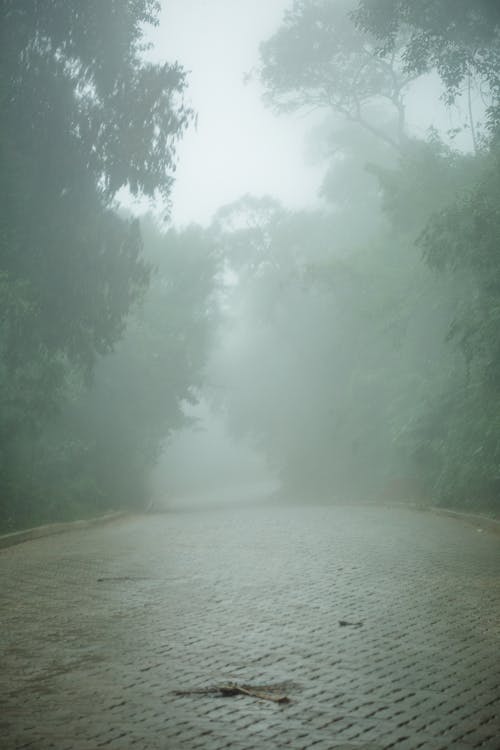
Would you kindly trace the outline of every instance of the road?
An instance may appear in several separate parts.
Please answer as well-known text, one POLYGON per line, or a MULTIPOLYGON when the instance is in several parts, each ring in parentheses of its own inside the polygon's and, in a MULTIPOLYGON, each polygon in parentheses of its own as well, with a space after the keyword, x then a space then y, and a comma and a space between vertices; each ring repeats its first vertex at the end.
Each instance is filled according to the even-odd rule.
POLYGON ((447 518, 399 508, 266 507, 177 512, 123 519, 101 526, 48 537, 0 551, 2 667, 0 673, 0 747, 67 750, 125 749, 260 750, 290 748, 379 750, 389 748, 435 750, 500 748, 500 537, 447 518), (224 697, 211 693, 176 694, 232 681, 253 685, 278 685, 291 701, 284 705, 243 695, 224 697))

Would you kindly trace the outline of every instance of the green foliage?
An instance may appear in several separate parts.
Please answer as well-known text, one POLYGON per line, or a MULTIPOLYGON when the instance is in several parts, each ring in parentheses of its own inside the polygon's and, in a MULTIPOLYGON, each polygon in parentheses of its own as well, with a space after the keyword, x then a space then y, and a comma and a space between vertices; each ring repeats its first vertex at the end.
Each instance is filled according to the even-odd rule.
MULTIPOLYGON (((126 330, 112 352, 99 359, 93 370, 91 381, 86 383, 75 368, 62 370, 61 390, 49 416, 44 414, 37 429, 27 434, 21 429, 18 440, 5 440, 8 452, 3 463, 3 485, 6 490, 0 520, 5 529, 44 521, 96 514, 111 508, 143 507, 149 492, 149 473, 169 435, 187 422, 181 404, 195 401, 202 382, 203 368, 212 339, 216 319, 213 298, 218 267, 217 256, 204 232, 194 226, 180 233, 172 230, 164 234, 148 219, 143 226, 145 260, 152 269, 150 285, 142 300, 129 316, 126 330)), ((26 392, 32 395, 32 383, 27 383, 26 392)))
POLYGON ((217 266, 215 255, 210 251, 202 231, 194 227, 179 234, 171 231, 163 235, 149 222, 144 229, 145 255, 155 268, 150 287, 141 306, 130 320, 124 337, 116 347, 113 354, 100 360, 95 371, 91 388, 83 391, 70 410, 74 422, 70 434, 80 435, 81 442, 91 447, 88 457, 101 495, 108 504, 135 506, 144 502, 148 495, 148 475, 170 433, 185 424, 182 402, 195 402, 214 325, 211 300, 217 266))
POLYGON ((228 343, 215 360, 215 376, 224 384, 228 411, 235 429, 253 436, 283 480, 285 488, 304 497, 384 496, 390 486, 405 487, 412 499, 498 512, 500 449, 500 377, 499 316, 500 170, 498 140, 494 135, 498 97, 498 12, 496 4, 461 2, 458 16, 456 2, 412 3, 402 0, 364 0, 354 19, 366 37, 349 25, 348 6, 306 0, 294 3, 276 34, 261 46, 261 74, 270 103, 279 111, 319 105, 350 120, 356 119, 352 104, 365 106, 392 96, 385 77, 373 75, 378 61, 386 61, 401 79, 436 70, 444 81, 449 101, 478 81, 489 104, 491 139, 478 143, 475 154, 459 153, 432 133, 426 141, 399 137, 396 150, 389 149, 395 130, 363 129, 335 128, 329 143, 331 162, 321 191, 329 204, 328 212, 291 215, 274 204, 247 200, 222 212, 219 243, 237 280, 226 296, 228 343), (358 61, 363 74, 354 80, 358 61))
POLYGON ((428 264, 452 278, 465 279, 464 290, 446 338, 462 353, 466 368, 466 376, 460 389, 454 391, 453 407, 450 411, 450 430, 446 441, 441 447, 443 470, 438 479, 440 493, 448 499, 452 494, 468 505, 480 504, 492 508, 496 506, 500 481, 499 468, 500 464, 500 348, 498 334, 500 323, 500 264, 498 253, 500 238, 500 206, 499 152, 495 144, 487 157, 475 157, 476 169, 472 179, 461 185, 455 198, 429 221, 418 240, 428 264))
POLYGON ((0 227, 0 267, 14 281, 28 282, 38 312, 22 339, 91 365, 95 355, 109 350, 122 331, 124 315, 147 281, 147 272, 140 258, 140 240, 136 227, 110 212, 109 203, 120 188, 127 187, 135 194, 153 195, 159 190, 167 196, 171 185, 175 143, 191 117, 180 99, 185 84, 183 72, 176 65, 159 67, 144 64, 139 56, 143 24, 154 19, 158 4, 149 0, 134 2, 81 3, 48 0, 22 3, 3 2, 0 11, 0 107, 2 114, 0 145, 2 212, 0 227))
POLYGON ((190 120, 191 112, 184 107, 181 96, 185 86, 185 76, 178 64, 158 66, 144 63, 142 57, 144 25, 158 22, 159 3, 155 0, 110 0, 106 3, 90 0, 83 5, 77 0, 28 0, 20 5, 12 0, 3 0, 0 10, 1 24, 2 113, 5 131, 24 160, 31 157, 46 181, 48 174, 59 190, 72 188, 76 174, 85 171, 94 186, 99 185, 101 194, 110 200, 124 184, 134 193, 152 195, 158 189, 168 196, 174 164, 174 144, 190 120), (55 150, 60 158, 52 162, 51 157, 55 150))
POLYGON ((496 128, 500 122, 500 6, 496 0, 428 0, 418 3, 411 0, 361 0, 354 17, 359 28, 373 34, 379 39, 383 56, 392 54, 393 50, 400 45, 401 38, 405 39, 403 57, 405 69, 409 74, 420 74, 433 70, 437 71, 445 84, 448 99, 451 103, 464 88, 470 85, 470 79, 476 79, 482 84, 483 94, 490 93, 489 120, 491 127, 496 128))
MULTIPOLYGON (((109 355, 124 333, 129 313, 145 293, 152 269, 142 255, 142 241, 138 224, 115 213, 112 202, 121 188, 135 195, 168 197, 174 176, 176 144, 193 116, 184 104, 185 74, 177 64, 152 65, 143 60, 145 26, 156 23, 160 7, 156 0, 90 0, 84 3, 73 0, 0 0, 0 288, 0 487, 3 519, 16 518, 18 524, 52 515, 46 473, 49 466, 70 465, 87 440, 69 438, 64 446, 55 440, 54 449, 41 450, 43 436, 68 400, 75 400, 74 382, 89 381, 101 356, 109 355)), ((85 486, 96 483, 89 473, 85 486)))
MULTIPOLYGON (((423 492, 424 478, 415 463, 425 461, 419 422, 429 400, 428 383, 434 382, 436 390, 443 388, 442 368, 452 369, 442 351, 443 341, 453 313, 447 284, 426 268, 409 239, 403 252, 400 233, 393 236, 386 225, 367 222, 366 233, 344 234, 343 222, 350 223, 350 208, 339 204, 332 213, 290 214, 274 206, 272 214, 262 213, 258 234, 253 226, 227 233, 221 246, 227 248, 227 260, 239 280, 228 293, 225 344, 212 361, 212 377, 221 387, 233 430, 252 436, 281 478, 286 493, 313 498, 374 497, 394 474, 405 472, 423 492), (231 265, 235 239, 239 258, 243 257, 246 240, 248 266, 231 265)), ((377 194, 372 194, 374 216, 378 205, 377 194)), ((371 208, 365 205, 364 212, 369 217, 371 208)))
POLYGON ((283 24, 275 35, 261 45, 260 51, 261 61, 260 76, 266 90, 265 100, 278 111, 291 111, 301 108, 325 108, 360 126, 397 150, 405 137, 404 93, 409 80, 400 69, 397 50, 387 59, 378 56, 374 37, 356 27, 350 16, 353 5, 352 0, 336 3, 325 0, 296 0, 284 17, 283 24))

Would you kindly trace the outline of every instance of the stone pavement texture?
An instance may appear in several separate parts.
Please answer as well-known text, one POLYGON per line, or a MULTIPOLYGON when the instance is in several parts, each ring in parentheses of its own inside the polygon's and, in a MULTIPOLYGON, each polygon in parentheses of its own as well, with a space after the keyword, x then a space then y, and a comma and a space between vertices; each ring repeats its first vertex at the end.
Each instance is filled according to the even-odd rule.
POLYGON ((120 520, 111 524, 41 539, 0 551, 1 646, 0 695, 0 747, 69 750, 123 749, 262 750, 281 748, 326 750, 355 748, 359 750, 500 748, 499 632, 500 618, 500 538, 450 519, 400 509, 264 507, 206 512, 182 512, 120 520), (257 684, 286 683, 290 704, 280 705, 245 696, 221 697, 210 694, 178 695, 174 693, 229 681, 257 684), (338 625, 340 621, 363 622, 359 627, 338 625))

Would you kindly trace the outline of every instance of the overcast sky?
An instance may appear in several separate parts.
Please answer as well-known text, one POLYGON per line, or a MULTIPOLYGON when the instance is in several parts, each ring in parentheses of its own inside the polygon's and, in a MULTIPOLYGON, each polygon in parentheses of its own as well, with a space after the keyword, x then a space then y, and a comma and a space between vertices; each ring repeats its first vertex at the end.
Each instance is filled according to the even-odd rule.
MULTIPOLYGON (((157 62, 178 60, 189 73, 189 99, 198 114, 198 128, 189 132, 180 144, 178 168, 172 196, 172 220, 178 227, 193 221, 206 224, 217 209, 246 193, 274 195, 292 209, 315 205, 325 166, 325 160, 314 164, 309 157, 312 129, 323 121, 326 112, 306 117, 298 115, 275 116, 262 105, 260 87, 256 80, 245 86, 243 78, 258 62, 259 43, 273 34, 279 26, 285 9, 293 0, 164 0, 160 25, 149 34, 154 47, 148 56, 157 62)), ((203 480, 204 484, 210 484, 212 474, 222 476, 222 465, 249 466, 253 475, 263 473, 262 467, 257 471, 258 458, 251 451, 242 449, 227 460, 229 440, 221 423, 208 417, 202 403, 194 413, 202 420, 196 430, 187 430, 176 438, 157 473, 157 483, 163 492, 166 476, 173 477, 172 467, 176 467, 179 482, 187 476, 190 480, 185 484, 192 491, 194 482, 203 480), (205 464, 199 462, 197 477, 189 477, 193 449, 197 454, 205 456, 205 464)), ((430 122, 436 119, 437 82, 427 81, 419 84, 409 104, 408 113, 414 131, 423 137, 430 122)), ((454 124, 445 118, 442 109, 437 118, 444 129, 454 124)))
MULTIPOLYGON (((154 46, 148 56, 157 62, 178 60, 189 73, 189 98, 198 115, 198 129, 187 132, 179 147, 176 181, 172 194, 172 222, 181 226, 193 221, 207 224, 216 209, 246 193, 274 195, 291 208, 315 205, 325 164, 308 159, 307 135, 326 113, 306 117, 298 114, 276 117, 261 102, 261 88, 256 80, 245 85, 243 78, 258 62, 259 43, 273 34, 280 24, 285 10, 293 0, 162 0, 161 24, 148 35, 154 46)), ((438 106, 439 88, 436 80, 420 81, 408 102, 407 116, 412 130, 423 138, 432 121, 443 131, 456 126, 463 118, 438 106)))
POLYGON ((261 89, 256 81, 245 85, 242 77, 257 64, 259 43, 271 35, 278 27, 288 0, 164 0, 160 26, 150 35, 154 44, 153 59, 159 61, 177 59, 189 72, 189 96, 198 114, 198 128, 185 136, 178 150, 179 161, 175 186, 172 195, 173 204, 172 219, 177 225, 194 221, 206 223, 217 208, 248 192, 259 194, 271 193, 290 206, 296 207, 314 203, 324 166, 305 163, 305 136, 312 122, 301 116, 276 117, 262 105, 260 98, 261 89))

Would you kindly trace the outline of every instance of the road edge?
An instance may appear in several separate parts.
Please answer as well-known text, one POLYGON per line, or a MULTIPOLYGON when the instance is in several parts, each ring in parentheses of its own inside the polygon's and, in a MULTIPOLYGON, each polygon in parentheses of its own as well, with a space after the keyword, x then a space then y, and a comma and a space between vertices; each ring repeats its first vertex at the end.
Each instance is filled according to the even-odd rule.
POLYGON ((114 511, 98 517, 88 519, 48 524, 2 535, 0 535, 0 550, 22 543, 62 533, 73 530, 79 530, 106 523, 111 522, 127 515, 126 511, 114 511))
MULTIPOLYGON (((2 535, 0 535, 0 550, 26 542, 70 531, 88 528, 117 520, 130 514, 125 511, 114 511, 101 516, 88 519, 48 524, 2 535)), ((500 534, 500 520, 479 514, 472 514, 447 508, 417 504, 395 503, 384 507, 397 507, 422 512, 428 512, 460 521, 476 527, 477 530, 500 534)))
POLYGON ((479 514, 473 514, 437 506, 431 506, 427 509, 434 514, 452 518, 474 526, 479 530, 484 531, 488 531, 493 533, 500 534, 500 520, 479 514))

